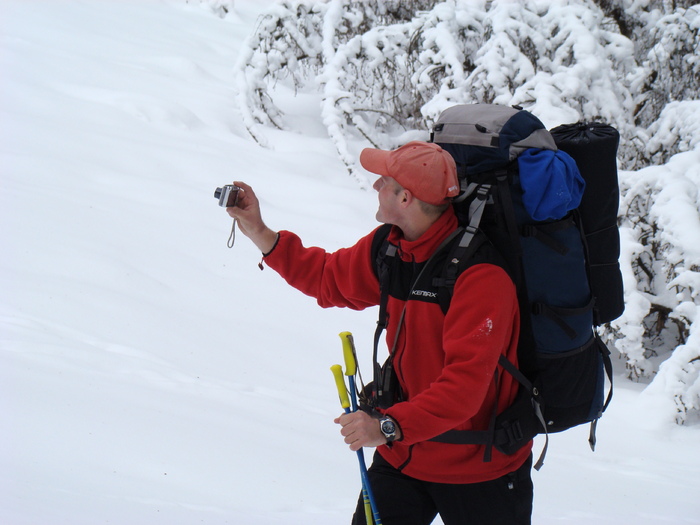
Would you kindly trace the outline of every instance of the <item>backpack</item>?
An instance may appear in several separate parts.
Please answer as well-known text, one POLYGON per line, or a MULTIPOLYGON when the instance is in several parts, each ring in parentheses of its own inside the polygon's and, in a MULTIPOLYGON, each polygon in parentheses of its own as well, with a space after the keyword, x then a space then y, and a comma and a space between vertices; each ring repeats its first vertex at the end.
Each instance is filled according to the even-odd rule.
MULTIPOLYGON (((616 160, 619 133, 609 125, 583 123, 561 126, 549 132, 535 116, 521 108, 484 104, 473 104, 450 107, 439 116, 430 138, 455 158, 462 192, 452 202, 461 225, 426 262, 416 282, 423 280, 420 290, 433 285, 444 313, 448 310, 454 284, 462 271, 481 261, 503 266, 515 283, 520 307, 521 329, 518 347, 518 368, 502 356, 498 364, 520 382, 520 391, 514 403, 500 414, 494 414, 490 428, 478 431, 449 431, 432 439, 444 443, 485 445, 484 461, 490 461, 492 446, 504 454, 513 454, 538 434, 546 434, 544 449, 534 468, 541 469, 548 444, 548 434, 591 422, 589 444, 594 450, 596 424, 612 398, 612 369, 610 353, 594 328, 619 316, 624 309, 622 281, 619 265, 619 233, 617 227, 618 190, 616 160), (605 397, 605 375, 611 385, 605 397)), ((390 227, 384 226, 375 233, 372 256, 382 291, 378 324, 374 342, 375 379, 372 393, 375 405, 384 408, 401 399, 392 370, 391 356, 381 368, 376 359, 379 337, 386 324, 386 302, 390 293, 392 268, 396 265, 395 250, 386 240, 390 227)))

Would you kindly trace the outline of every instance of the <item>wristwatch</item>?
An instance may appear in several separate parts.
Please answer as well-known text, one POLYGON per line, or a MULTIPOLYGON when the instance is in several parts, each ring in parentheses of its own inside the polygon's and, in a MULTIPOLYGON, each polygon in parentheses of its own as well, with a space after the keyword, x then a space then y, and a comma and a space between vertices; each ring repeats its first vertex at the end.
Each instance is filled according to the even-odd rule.
POLYGON ((391 442, 395 440, 397 436, 396 437, 397 426, 395 421, 391 417, 387 416, 382 416, 379 421, 380 425, 380 430, 387 440, 387 442, 391 442))

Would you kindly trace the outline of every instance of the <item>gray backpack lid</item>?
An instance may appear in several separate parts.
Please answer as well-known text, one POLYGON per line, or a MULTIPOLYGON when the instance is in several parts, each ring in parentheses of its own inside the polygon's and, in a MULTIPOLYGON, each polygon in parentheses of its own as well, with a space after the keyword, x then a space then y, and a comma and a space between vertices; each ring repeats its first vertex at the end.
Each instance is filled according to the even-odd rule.
POLYGON ((539 119, 527 111, 513 107, 490 104, 465 104, 451 107, 442 112, 433 129, 432 140, 451 153, 454 157, 459 167, 475 173, 502 168, 515 159, 526 149, 535 148, 557 151, 557 147, 551 135, 539 119))

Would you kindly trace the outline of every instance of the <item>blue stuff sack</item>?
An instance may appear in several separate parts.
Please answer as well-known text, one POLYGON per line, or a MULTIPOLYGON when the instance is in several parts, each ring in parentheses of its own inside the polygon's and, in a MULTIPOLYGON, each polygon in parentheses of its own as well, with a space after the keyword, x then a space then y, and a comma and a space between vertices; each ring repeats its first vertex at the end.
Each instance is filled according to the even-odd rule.
POLYGON ((574 160, 567 154, 562 151, 530 148, 524 151, 518 158, 518 165, 523 193, 522 197, 524 206, 530 217, 536 221, 556 220, 562 218, 570 211, 578 207, 582 198, 586 184, 574 160))

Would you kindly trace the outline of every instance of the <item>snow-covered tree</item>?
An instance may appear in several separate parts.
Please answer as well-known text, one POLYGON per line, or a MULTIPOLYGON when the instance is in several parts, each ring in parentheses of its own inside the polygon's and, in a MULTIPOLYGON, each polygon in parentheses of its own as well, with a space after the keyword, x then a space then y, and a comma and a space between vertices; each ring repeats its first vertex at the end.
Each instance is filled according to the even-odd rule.
MULTIPOLYGON (((630 379, 653 379, 649 390, 674 400, 676 421, 697 420, 700 413, 700 254, 700 148, 696 147, 693 151, 677 154, 666 165, 648 167, 621 177, 622 202, 621 229, 623 250, 621 264, 625 277, 625 313, 611 324, 610 333, 615 339, 615 345, 626 359, 630 379)), ((693 115, 696 122, 700 113, 696 111, 693 115)))
POLYGON ((455 104, 482 102, 524 106, 550 127, 567 122, 602 120, 616 127, 622 136, 619 157, 622 193, 620 215, 627 308, 623 316, 606 328, 606 337, 621 352, 632 379, 651 382, 650 388, 675 401, 677 421, 684 422, 700 414, 700 338, 697 315, 700 304, 700 171, 700 6, 678 0, 583 0, 560 2, 541 0, 455 0, 439 1, 282 0, 262 18, 238 64, 238 98, 246 126, 257 142, 267 145, 267 128, 291 129, 275 99, 275 91, 285 89, 318 93, 320 117, 351 175, 365 188, 370 184, 357 165, 358 151, 367 146, 393 148, 412 139, 427 139, 432 124, 443 110, 455 104))

